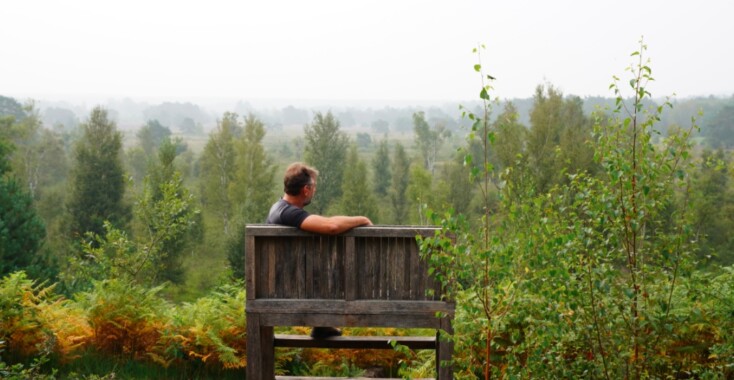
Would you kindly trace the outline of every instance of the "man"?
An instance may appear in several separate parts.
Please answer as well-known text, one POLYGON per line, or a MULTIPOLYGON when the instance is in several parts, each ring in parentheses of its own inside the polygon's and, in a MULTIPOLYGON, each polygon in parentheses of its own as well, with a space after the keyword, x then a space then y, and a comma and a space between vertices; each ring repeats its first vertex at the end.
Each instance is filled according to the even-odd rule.
MULTIPOLYGON (((334 235, 347 231, 355 227, 372 225, 370 219, 364 216, 337 216, 327 217, 308 213, 303 208, 311 203, 316 191, 318 171, 300 162, 296 162, 287 167, 284 177, 284 196, 271 207, 266 223, 292 226, 307 231, 321 234, 334 235)), ((341 331, 332 327, 314 327, 310 335, 315 338, 323 338, 341 335, 341 331)))

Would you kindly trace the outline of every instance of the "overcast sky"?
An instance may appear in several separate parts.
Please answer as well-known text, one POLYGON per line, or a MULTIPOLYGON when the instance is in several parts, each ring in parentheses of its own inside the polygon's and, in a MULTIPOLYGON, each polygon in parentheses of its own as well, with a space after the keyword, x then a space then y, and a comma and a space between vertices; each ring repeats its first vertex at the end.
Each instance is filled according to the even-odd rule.
POLYGON ((12 0, 0 5, 0 95, 39 99, 102 96, 179 100, 214 98, 222 99, 399 100, 476 100, 481 84, 472 67, 478 58, 471 51, 479 43, 486 44, 481 63, 496 78, 494 96, 501 98, 530 97, 538 84, 551 83, 567 94, 613 96, 608 90, 613 75, 625 78, 625 68, 632 62, 629 54, 637 49, 643 35, 656 82, 649 88, 656 98, 676 93, 678 97, 734 94, 734 21, 734 1, 563 0, 545 1, 414 1, 392 0, 224 1, 12 0))

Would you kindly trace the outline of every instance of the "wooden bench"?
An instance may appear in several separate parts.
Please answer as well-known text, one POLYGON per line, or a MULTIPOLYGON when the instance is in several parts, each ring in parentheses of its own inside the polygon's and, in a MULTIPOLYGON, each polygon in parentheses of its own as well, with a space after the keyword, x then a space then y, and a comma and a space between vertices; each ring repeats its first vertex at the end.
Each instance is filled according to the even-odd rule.
POLYGON ((399 226, 374 226, 357 228, 338 236, 326 236, 306 232, 290 227, 257 224, 246 226, 246 256, 247 380, 274 379, 274 347, 368 348, 392 349, 391 340, 414 349, 436 349, 437 375, 439 379, 452 379, 452 368, 447 363, 451 359, 453 344, 437 338, 439 329, 453 334, 451 323, 455 308, 454 303, 439 300, 440 286, 428 274, 428 265, 420 258, 416 235, 433 236, 435 227, 399 226), (399 328, 428 328, 437 330, 437 337, 337 337, 325 339, 313 339, 308 336, 274 335, 274 326, 394 327, 399 328), (426 294, 430 288, 434 294, 426 294))

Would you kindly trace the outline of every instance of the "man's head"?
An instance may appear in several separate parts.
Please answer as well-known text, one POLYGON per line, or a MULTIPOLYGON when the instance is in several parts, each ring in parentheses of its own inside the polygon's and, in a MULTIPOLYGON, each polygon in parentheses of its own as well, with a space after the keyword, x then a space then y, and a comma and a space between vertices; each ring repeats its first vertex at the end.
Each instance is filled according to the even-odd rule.
POLYGON ((295 162, 288 166, 285 172, 284 181, 284 190, 287 195, 295 196, 304 195, 306 198, 304 204, 308 205, 315 192, 316 182, 319 172, 315 169, 300 162, 295 162))

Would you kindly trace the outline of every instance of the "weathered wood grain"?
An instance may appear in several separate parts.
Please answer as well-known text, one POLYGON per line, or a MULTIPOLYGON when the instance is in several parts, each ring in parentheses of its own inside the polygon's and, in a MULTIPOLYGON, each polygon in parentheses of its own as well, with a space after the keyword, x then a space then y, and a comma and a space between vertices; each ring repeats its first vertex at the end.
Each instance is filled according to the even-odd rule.
MULTIPOLYGON (((275 326, 304 326, 428 328, 452 332, 451 322, 455 308, 454 303, 439 300, 440 286, 428 273, 428 264, 421 258, 416 236, 433 236, 438 230, 434 227, 410 226, 375 226, 356 228, 339 236, 325 236, 305 232, 295 228, 269 225, 247 225, 246 230, 246 264, 248 351, 247 379, 273 379, 274 346, 281 344, 296 347, 315 347, 323 343, 329 348, 388 348, 385 338, 361 337, 348 337, 331 340, 314 340, 308 337, 276 338, 272 331, 275 326)), ((433 337, 423 338, 408 342, 416 347, 436 349, 438 377, 442 379, 452 378, 450 365, 444 365, 453 352, 453 345, 433 337)))
POLYGON ((413 350, 430 349, 436 349, 437 346, 436 337, 416 336, 341 336, 322 339, 315 339, 305 335, 294 335, 276 334, 274 337, 274 347, 290 347, 344 349, 393 349, 393 343, 405 346, 413 350))

